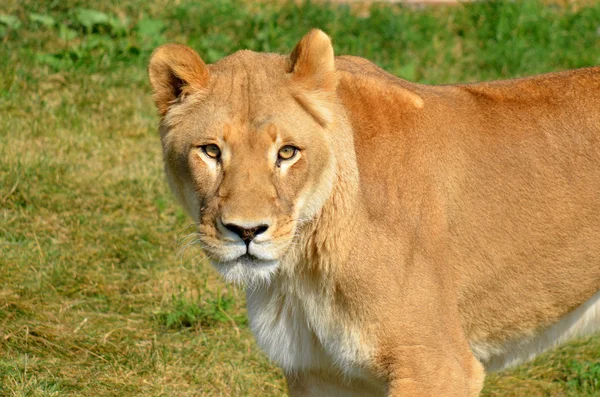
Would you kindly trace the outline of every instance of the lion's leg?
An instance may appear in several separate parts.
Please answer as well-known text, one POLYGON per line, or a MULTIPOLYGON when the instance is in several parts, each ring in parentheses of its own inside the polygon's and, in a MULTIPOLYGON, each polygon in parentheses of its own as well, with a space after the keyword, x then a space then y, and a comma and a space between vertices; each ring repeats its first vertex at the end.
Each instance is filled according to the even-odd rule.
POLYGON ((485 378, 485 372, 484 367, 478 359, 471 354, 471 371, 469 375, 469 397, 475 397, 479 396, 483 387, 485 378))
POLYGON ((482 388, 485 374, 482 364, 469 352, 470 357, 466 360, 460 360, 455 357, 438 357, 438 355, 419 352, 412 356, 418 359, 411 362, 410 367, 402 366, 391 372, 388 397, 436 397, 440 396, 451 397, 478 397, 482 388))

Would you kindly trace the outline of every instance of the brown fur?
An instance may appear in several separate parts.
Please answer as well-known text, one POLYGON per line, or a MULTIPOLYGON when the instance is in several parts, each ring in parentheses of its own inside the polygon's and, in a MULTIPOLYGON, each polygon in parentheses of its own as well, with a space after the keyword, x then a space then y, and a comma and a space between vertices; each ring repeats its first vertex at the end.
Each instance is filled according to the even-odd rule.
MULTIPOLYGON (((160 115, 166 171, 175 194, 198 223, 201 244, 220 270, 230 249, 218 222, 269 223, 267 250, 278 264, 263 286, 250 285, 261 298, 249 298, 251 321, 260 344, 286 370, 292 395, 477 396, 483 384, 483 369, 469 346, 481 345, 499 349, 508 342, 527 337, 552 324, 594 295, 600 288, 600 68, 583 69, 523 79, 469 85, 425 86, 395 78, 362 58, 334 56, 328 36, 314 30, 300 42, 290 57, 241 51, 208 67, 187 46, 160 46, 151 59, 149 73, 160 115), (286 362, 267 324, 283 327, 286 320, 306 329, 308 337, 295 342, 311 353, 289 352, 298 362, 286 362), (284 171, 275 161, 274 152, 287 143, 301 148, 299 158, 284 171), (222 162, 214 163, 198 154, 198 146, 214 142, 223 147, 222 162)), ((254 273, 242 266, 245 275, 254 273)))

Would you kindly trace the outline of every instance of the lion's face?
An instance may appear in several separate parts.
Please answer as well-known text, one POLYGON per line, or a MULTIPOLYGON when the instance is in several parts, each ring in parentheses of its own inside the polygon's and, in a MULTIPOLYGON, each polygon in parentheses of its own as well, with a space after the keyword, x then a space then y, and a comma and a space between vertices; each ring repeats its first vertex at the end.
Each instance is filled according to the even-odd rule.
MULTIPOLYGON (((324 110, 309 104, 305 90, 294 81, 294 73, 287 72, 285 58, 241 51, 209 67, 197 62, 190 68, 205 68, 202 82, 195 87, 193 79, 176 72, 172 63, 165 66, 173 68, 161 84, 170 88, 174 97, 167 106, 161 129, 167 177, 176 196, 198 225, 198 235, 201 246, 214 265, 228 280, 245 283, 268 280, 293 245, 298 225, 315 217, 330 194, 335 171, 335 153, 324 120, 324 110), (173 88, 180 80, 186 84, 173 88)), ((169 50, 181 51, 195 59, 188 48, 178 46, 169 50)), ((158 94, 151 63, 150 72, 156 98, 158 94)), ((183 57, 180 52, 171 62, 183 57)), ((161 55, 159 50, 152 59, 161 55)))

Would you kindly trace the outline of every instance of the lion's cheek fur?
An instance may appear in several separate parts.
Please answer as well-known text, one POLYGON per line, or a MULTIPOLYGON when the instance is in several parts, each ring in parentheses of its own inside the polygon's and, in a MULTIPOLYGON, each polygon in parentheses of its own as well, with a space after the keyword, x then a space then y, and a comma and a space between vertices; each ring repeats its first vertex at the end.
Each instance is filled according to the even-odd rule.
POLYGON ((315 217, 323 207, 325 203, 330 196, 333 188, 335 177, 335 170, 336 162, 334 156, 330 156, 322 162, 323 167, 317 167, 318 171, 313 170, 311 177, 313 183, 306 183, 298 193, 295 202, 295 209, 296 217, 301 220, 309 220, 315 217))
POLYGON ((179 170, 174 168, 169 162, 165 162, 165 175, 170 188, 178 202, 195 222, 199 222, 200 212, 200 204, 197 193, 191 184, 190 185, 186 178, 182 178, 179 170))

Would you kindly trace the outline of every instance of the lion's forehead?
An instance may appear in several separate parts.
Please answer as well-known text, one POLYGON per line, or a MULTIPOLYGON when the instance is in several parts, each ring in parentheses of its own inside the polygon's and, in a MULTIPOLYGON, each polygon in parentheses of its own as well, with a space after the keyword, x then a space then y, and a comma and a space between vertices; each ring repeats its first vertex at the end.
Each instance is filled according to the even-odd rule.
POLYGON ((285 65, 285 59, 280 55, 255 53, 251 51, 239 51, 210 66, 211 78, 209 92, 205 97, 221 106, 225 106, 238 116, 245 116, 249 118, 260 118, 274 108, 287 106, 292 99, 288 84, 288 75, 285 65))
POLYGON ((260 122, 261 120, 266 118, 277 109, 288 107, 292 104, 293 98, 291 93, 283 81, 277 81, 254 75, 249 75, 242 73, 230 75, 219 75, 214 77, 214 82, 209 93, 205 99, 214 103, 219 107, 227 109, 231 116, 239 119, 256 121, 260 122))
POLYGON ((263 146, 263 143, 269 144, 292 140, 297 142, 318 139, 311 134, 314 122, 309 114, 302 109, 292 98, 283 96, 276 99, 272 93, 270 99, 260 95, 254 95, 245 100, 239 98, 221 101, 210 98, 188 111, 182 111, 181 117, 172 132, 178 136, 183 130, 187 138, 192 139, 206 137, 213 137, 234 144, 240 142, 251 147, 263 146))
POLYGON ((185 140, 201 140, 206 137, 221 138, 228 143, 235 144, 241 143, 240 148, 247 150, 268 150, 274 142, 287 140, 302 141, 313 140, 310 135, 315 120, 294 99, 290 86, 285 57, 279 55, 256 53, 249 51, 239 51, 210 66, 211 81, 206 91, 196 94, 198 98, 183 105, 178 111, 172 111, 168 118, 173 134, 185 140))
POLYGON ((244 73, 248 75, 261 76, 266 76, 271 78, 283 75, 286 71, 286 57, 278 54, 266 53, 259 53, 248 50, 241 50, 221 59, 215 63, 208 66, 212 75, 219 74, 244 73))

